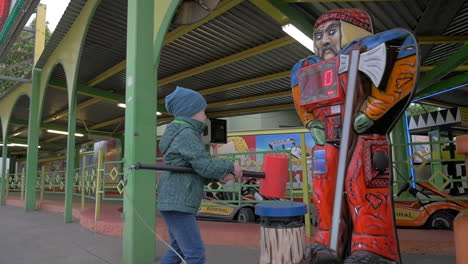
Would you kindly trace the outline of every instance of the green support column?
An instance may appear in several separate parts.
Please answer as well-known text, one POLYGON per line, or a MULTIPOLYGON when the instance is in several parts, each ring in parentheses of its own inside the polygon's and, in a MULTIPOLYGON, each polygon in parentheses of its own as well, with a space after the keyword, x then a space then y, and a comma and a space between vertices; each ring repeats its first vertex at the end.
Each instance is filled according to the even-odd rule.
POLYGON ((123 219, 124 223, 123 240, 123 263, 128 264, 144 264, 155 263, 155 235, 153 234, 155 226, 155 176, 154 171, 136 170, 129 169, 135 162, 154 163, 156 155, 156 93, 155 78, 156 70, 153 63, 154 5, 155 0, 146 0, 132 1, 128 0, 127 50, 126 97, 125 131, 125 166, 124 171, 127 182, 124 193, 124 204, 123 219))
MULTIPOLYGON (((69 223, 73 221, 73 213, 72 215, 73 207, 73 189, 74 181, 75 159, 75 142, 76 120, 76 91, 72 96, 71 102, 69 106, 68 127, 67 148, 66 173, 65 196, 65 200, 64 219, 65 223, 69 223)), ((75 91, 75 89, 71 89, 68 91, 75 91)))
POLYGON ((40 127, 40 112, 39 108, 40 92, 41 70, 34 68, 32 74, 32 95, 30 99, 29 119, 28 134, 28 141, 26 173, 26 182, 25 205, 25 211, 32 211, 36 209, 36 182, 38 162, 38 150, 40 127))
POLYGON ((7 168, 7 163, 8 137, 5 136, 5 133, 4 136, 2 150, 2 169, 1 173, 0 190, 0 205, 5 205, 6 201, 6 180, 8 173, 6 166, 7 168))
MULTIPOLYGON (((409 165, 405 162, 409 159, 409 153, 407 144, 411 141, 408 136, 408 129, 406 121, 406 115, 403 115, 400 119, 395 125, 393 129, 390 134, 392 146, 392 155, 393 169, 392 167, 394 181, 411 181, 411 174, 409 165)), ((394 193, 397 193, 404 183, 397 183, 394 189, 394 193)))

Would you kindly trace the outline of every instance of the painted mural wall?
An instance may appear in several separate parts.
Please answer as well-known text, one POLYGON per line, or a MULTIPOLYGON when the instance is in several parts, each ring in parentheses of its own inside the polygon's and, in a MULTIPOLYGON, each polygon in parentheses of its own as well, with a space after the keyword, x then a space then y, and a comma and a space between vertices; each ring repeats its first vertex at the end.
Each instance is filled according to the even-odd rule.
MULTIPOLYGON (((264 153, 251 153, 254 152, 275 151, 286 150, 290 150, 292 155, 292 166, 293 188, 302 188, 302 167, 300 159, 301 155, 301 147, 300 134, 273 134, 271 135, 258 135, 231 137, 228 137, 226 144, 215 144, 211 146, 211 152, 214 156, 221 154, 228 154, 237 153, 234 157, 237 162, 243 167, 253 171, 262 171, 264 153)), ((309 133, 306 133, 306 155, 307 159, 309 184, 311 184, 311 174, 312 168, 311 155, 311 151, 314 144, 312 139, 309 133)))

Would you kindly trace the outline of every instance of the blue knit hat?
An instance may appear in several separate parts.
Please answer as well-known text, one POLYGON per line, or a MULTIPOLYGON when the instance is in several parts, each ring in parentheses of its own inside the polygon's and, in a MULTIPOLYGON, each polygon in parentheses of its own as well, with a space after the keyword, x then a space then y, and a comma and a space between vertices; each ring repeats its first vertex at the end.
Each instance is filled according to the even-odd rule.
POLYGON ((207 103, 203 96, 197 92, 190 89, 180 87, 176 87, 176 90, 169 94, 165 99, 166 108, 168 112, 176 117, 191 117, 202 110, 206 108, 207 103))

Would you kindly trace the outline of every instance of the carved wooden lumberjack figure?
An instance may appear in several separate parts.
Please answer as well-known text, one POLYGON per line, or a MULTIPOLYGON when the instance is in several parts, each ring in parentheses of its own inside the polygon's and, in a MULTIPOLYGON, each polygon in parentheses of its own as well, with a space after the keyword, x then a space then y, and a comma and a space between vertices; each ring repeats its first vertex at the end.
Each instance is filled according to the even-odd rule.
POLYGON ((318 19, 314 27, 314 49, 317 56, 311 56, 297 63, 292 70, 291 81, 293 96, 297 112, 304 125, 309 129, 316 144, 314 148, 313 181, 314 192, 313 203, 317 206, 318 218, 318 226, 314 236, 314 243, 311 247, 312 263, 334 263, 349 254, 344 263, 400 263, 400 257, 394 221, 390 170, 390 156, 387 135, 406 108, 412 96, 417 78, 419 65, 418 50, 415 37, 405 29, 394 29, 374 35, 370 16, 364 11, 356 9, 340 9, 327 12, 318 19), (338 238, 330 244, 332 221, 338 238), (336 188, 344 191, 334 197, 336 188), (334 203, 337 212, 333 213, 334 203))

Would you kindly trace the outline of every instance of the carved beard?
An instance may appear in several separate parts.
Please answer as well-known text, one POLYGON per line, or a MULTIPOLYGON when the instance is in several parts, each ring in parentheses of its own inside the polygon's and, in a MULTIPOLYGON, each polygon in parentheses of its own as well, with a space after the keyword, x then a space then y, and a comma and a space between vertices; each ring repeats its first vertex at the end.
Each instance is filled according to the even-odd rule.
POLYGON ((325 52, 329 50, 333 52, 335 55, 335 57, 338 53, 340 51, 335 47, 331 45, 325 45, 321 50, 321 52, 320 56, 323 60, 324 58, 325 52))

